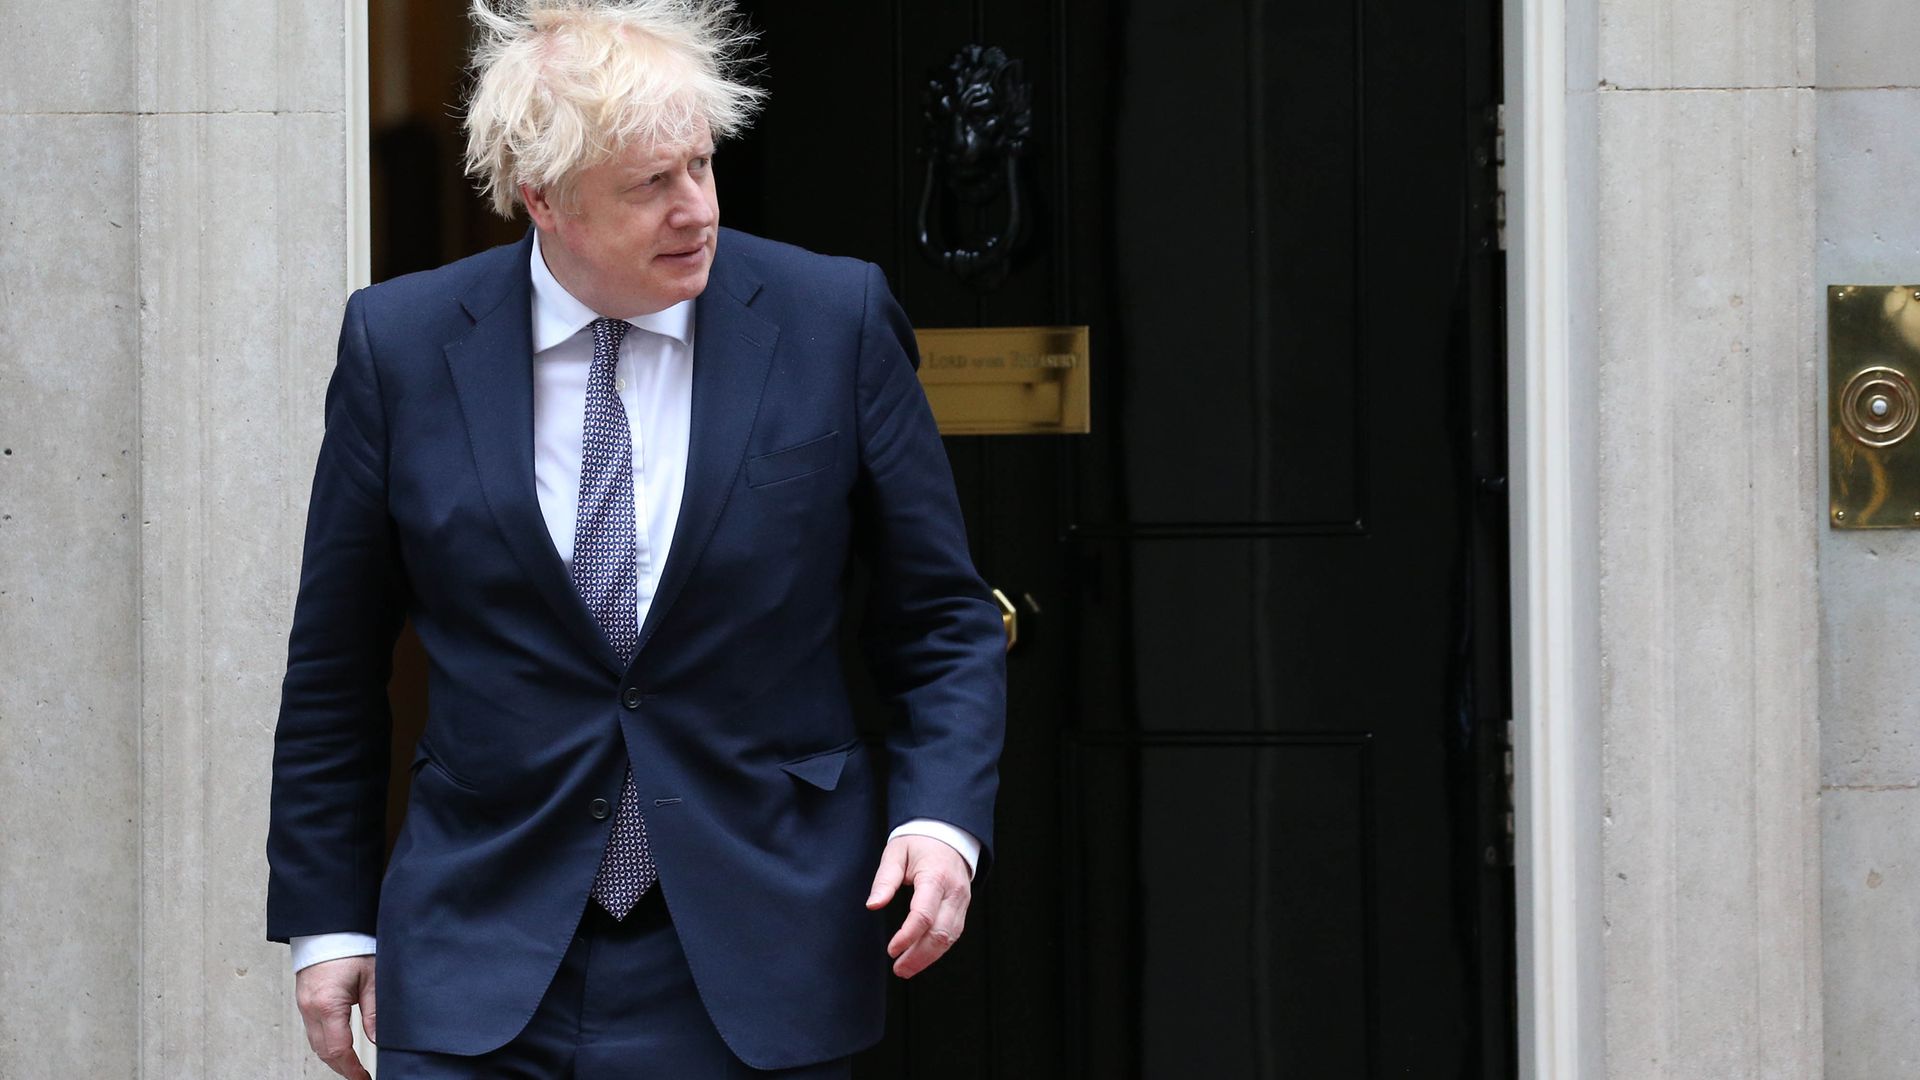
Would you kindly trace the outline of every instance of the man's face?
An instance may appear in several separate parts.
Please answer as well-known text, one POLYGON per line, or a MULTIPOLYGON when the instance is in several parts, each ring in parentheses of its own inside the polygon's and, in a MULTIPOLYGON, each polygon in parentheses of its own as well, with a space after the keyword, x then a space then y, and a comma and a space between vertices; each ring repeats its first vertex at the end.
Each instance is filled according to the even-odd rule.
POLYGON ((548 201, 547 193, 522 188, 530 213, 541 232, 543 254, 556 279, 579 299, 604 317, 623 318, 655 312, 703 292, 717 246, 718 204, 712 168, 713 140, 704 122, 689 145, 678 147, 631 146, 615 157, 578 174, 573 206, 548 201))

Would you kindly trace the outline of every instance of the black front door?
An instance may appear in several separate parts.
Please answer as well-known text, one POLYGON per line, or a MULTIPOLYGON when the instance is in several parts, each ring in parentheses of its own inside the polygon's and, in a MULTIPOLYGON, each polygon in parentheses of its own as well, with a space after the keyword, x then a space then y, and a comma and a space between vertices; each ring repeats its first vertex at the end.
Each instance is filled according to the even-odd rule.
MULTIPOLYGON (((1381 0, 1318 6, 1205 0, 763 3, 749 4, 773 96, 756 132, 718 157, 723 221, 779 239, 879 262, 918 327, 1089 324, 1093 346, 1093 434, 949 438, 980 571, 1020 607, 994 871, 982 883, 963 943, 925 975, 897 986, 887 1041, 861 1059, 865 1077, 1495 1077, 1512 1075, 1511 881, 1500 765, 1506 735, 1505 524, 1497 245, 1483 203, 1492 172, 1497 30, 1488 0, 1381 0), (1008 275, 990 288, 967 284, 920 253, 915 234, 931 139, 922 115, 927 86, 967 44, 1001 47, 1030 82, 1033 132, 1020 170, 1030 225, 1008 275)), ((970 215, 937 195, 936 233, 983 241, 1006 219, 1004 203, 970 215)))
MULTIPOLYGON (((744 4, 762 39, 771 105, 753 133, 717 159, 723 222, 818 250, 876 260, 919 327, 1090 325, 1093 363, 1092 435, 949 438, 977 565, 1020 608, 994 866, 955 951, 922 976, 895 985, 887 1039, 859 1060, 862 1077, 1484 1078, 1514 1076, 1512 879, 1503 768, 1508 710, 1500 278, 1492 193, 1498 28, 1493 0, 1365 0, 1313 6, 1242 0, 841 0, 744 4), (1002 48, 1031 84, 1032 133, 1020 168, 1028 228, 1003 281, 971 286, 919 253, 915 235, 931 140, 922 116, 926 85, 969 43, 1002 48)), ((493 222, 464 189, 454 115, 465 30, 462 5, 416 4, 387 13, 375 41, 375 84, 375 280, 517 237, 523 226, 493 222)), ((423 717, 423 658, 410 634, 396 655, 396 765, 423 717)), ((929 218, 949 244, 984 241, 1007 219, 1004 199, 970 213, 943 197, 929 218)), ((864 724, 876 733, 887 717, 868 694, 864 724)))

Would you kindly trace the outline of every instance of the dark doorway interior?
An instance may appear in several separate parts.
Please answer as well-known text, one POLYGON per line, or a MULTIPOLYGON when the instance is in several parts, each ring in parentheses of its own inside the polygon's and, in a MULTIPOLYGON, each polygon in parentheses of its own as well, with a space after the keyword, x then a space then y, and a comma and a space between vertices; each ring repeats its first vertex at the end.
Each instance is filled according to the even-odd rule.
MULTIPOLYGON (((1505 772, 1509 702, 1502 322, 1493 183, 1499 32, 1492 0, 1383 0, 1315 6, 1205 0, 745 3, 760 31, 771 105, 753 133, 718 155, 724 222, 818 250, 877 261, 919 327, 1089 324, 1095 401, 1091 436, 949 438, 978 566, 1021 607, 994 871, 982 882, 966 936, 946 960, 894 992, 888 1038, 860 1061, 865 1077, 1506 1077, 1515 1075, 1512 858, 1505 772), (1006 280, 982 291, 921 255, 914 239, 930 137, 921 113, 927 84, 968 43, 998 46, 1020 63, 1032 94, 1033 135, 1021 167, 1030 223, 1006 280)), ((416 0, 375 6, 375 279, 443 262, 521 233, 489 217, 459 175, 456 102, 466 31, 459 5, 416 0)), ((409 743, 424 713, 422 661, 409 634, 396 657, 396 743, 409 743)), ((1006 219, 999 203, 973 213, 934 207, 941 230, 988 236, 1006 219)), ((887 719, 869 700, 870 733, 887 719)))

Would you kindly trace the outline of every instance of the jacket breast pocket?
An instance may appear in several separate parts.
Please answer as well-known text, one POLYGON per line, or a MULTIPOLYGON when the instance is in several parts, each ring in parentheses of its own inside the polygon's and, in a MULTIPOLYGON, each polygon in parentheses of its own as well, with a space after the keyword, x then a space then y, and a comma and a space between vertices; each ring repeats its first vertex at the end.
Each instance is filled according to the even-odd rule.
POLYGON ((746 479, 748 488, 757 488, 805 476, 823 470, 833 462, 837 449, 839 433, 835 431, 795 446, 750 458, 746 464, 746 479))

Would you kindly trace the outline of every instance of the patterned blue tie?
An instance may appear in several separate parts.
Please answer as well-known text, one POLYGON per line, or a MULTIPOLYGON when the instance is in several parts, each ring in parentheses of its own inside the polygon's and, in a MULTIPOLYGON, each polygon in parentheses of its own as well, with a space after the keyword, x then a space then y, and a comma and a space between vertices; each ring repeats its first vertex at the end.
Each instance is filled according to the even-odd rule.
MULTIPOLYGON (((593 354, 586 397, 580 489, 571 573, 575 586, 624 664, 630 663, 637 647, 637 549, 631 436, 627 415, 613 383, 620 347, 629 326, 624 320, 601 318, 592 322, 593 354)), ((590 893, 616 920, 623 919, 657 878, 629 766, 608 843, 590 893)))

